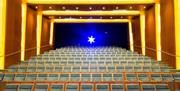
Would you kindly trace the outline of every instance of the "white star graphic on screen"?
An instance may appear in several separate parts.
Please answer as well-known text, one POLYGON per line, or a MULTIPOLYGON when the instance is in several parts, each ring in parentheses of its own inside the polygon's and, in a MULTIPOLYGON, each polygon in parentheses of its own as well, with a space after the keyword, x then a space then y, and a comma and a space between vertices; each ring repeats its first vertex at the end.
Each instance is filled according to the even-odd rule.
POLYGON ((95 38, 92 36, 90 37, 88 37, 88 42, 91 44, 95 42, 95 38))

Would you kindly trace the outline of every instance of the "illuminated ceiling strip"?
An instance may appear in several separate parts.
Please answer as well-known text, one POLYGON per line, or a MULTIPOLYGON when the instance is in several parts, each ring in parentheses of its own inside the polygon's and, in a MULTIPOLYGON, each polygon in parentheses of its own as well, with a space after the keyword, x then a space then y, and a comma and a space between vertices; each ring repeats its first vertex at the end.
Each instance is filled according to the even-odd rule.
POLYGON ((129 19, 54 19, 54 22, 57 23, 92 23, 90 22, 95 23, 124 23, 122 22, 127 23, 129 22, 129 19))
POLYGON ((156 1, 158 0, 27 0, 27 3, 34 4, 89 4, 87 5, 92 4, 151 4, 155 2, 156 1))
POLYGON ((92 15, 104 15, 102 16, 109 15, 139 15, 140 13, 140 11, 134 10, 121 10, 107 11, 60 11, 50 10, 46 10, 48 11, 43 11, 43 15, 89 15, 87 16, 92 15))

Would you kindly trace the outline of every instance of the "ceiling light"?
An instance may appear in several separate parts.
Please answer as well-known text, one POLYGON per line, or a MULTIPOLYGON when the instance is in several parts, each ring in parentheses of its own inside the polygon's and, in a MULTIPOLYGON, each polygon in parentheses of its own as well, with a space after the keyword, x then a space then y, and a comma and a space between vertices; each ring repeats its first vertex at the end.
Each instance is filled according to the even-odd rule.
POLYGON ((82 17, 79 18, 82 19, 82 17))
POLYGON ((92 10, 92 7, 89 7, 90 10, 92 10))
POLYGON ((51 5, 50 7, 49 5, 49 9, 52 9, 51 5))
POLYGON ((61 17, 58 18, 61 19, 61 17))
POLYGON ((144 6, 144 9, 146 9, 146 6, 144 6))
POLYGON ((80 7, 76 7, 76 10, 80 9, 78 8, 80 7))
POLYGON ((113 18, 111 17, 110 17, 111 19, 113 18))
POLYGON ((129 9, 132 9, 132 6, 130 6, 129 9))
POLYGON ((62 9, 66 9, 65 5, 64 7, 63 5, 62 9))
POLYGON ((34 7, 37 9, 38 9, 38 6, 34 7))
POLYGON ((102 7, 103 10, 107 9, 105 8, 107 7, 102 7))
POLYGON ((118 5, 117 7, 116 5, 116 9, 119 9, 118 5))

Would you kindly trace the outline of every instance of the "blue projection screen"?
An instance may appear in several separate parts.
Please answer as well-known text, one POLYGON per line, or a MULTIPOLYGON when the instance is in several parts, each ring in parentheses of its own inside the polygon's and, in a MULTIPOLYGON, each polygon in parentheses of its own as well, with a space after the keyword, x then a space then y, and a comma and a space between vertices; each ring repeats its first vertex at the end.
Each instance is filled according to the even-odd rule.
POLYGON ((113 46, 117 47, 128 48, 128 23, 56 23, 55 26, 55 48, 57 48, 69 46, 75 46, 90 47, 113 46))

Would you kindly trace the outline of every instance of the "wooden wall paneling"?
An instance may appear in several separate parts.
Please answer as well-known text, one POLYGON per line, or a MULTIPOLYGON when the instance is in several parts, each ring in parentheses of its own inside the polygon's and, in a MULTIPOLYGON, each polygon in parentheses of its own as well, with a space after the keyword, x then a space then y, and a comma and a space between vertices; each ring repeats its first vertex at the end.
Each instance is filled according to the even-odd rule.
POLYGON ((155 56, 157 56, 156 49, 156 35, 155 20, 155 7, 153 6, 151 7, 150 8, 146 10, 145 15, 146 19, 145 17, 146 20, 145 25, 146 26, 145 29, 145 34, 146 48, 146 55, 154 59, 158 58, 155 56))
POLYGON ((173 1, 175 0, 162 0, 160 1, 161 9, 161 39, 162 55, 162 61, 165 62, 171 66, 175 68, 176 67, 175 52, 175 32, 174 17, 174 3, 173 1))
POLYGON ((42 53, 51 49, 49 42, 50 38, 50 20, 43 16, 43 20, 41 21, 43 21, 42 26, 41 39, 41 53, 42 53))
POLYGON ((7 12, 6 17, 7 15, 6 20, 7 18, 6 25, 6 30, 5 47, 5 68, 6 68, 11 65, 17 63, 20 59, 21 42, 21 0, 7 0, 7 12))
POLYGON ((132 20, 132 27, 133 37, 134 47, 134 51, 140 53, 138 54, 142 54, 141 43, 141 38, 140 34, 141 36, 140 31, 140 17, 139 16, 133 19, 132 20))
POLYGON ((36 32, 37 18, 37 12, 33 9, 29 7, 27 9, 27 23, 26 27, 27 25, 26 32, 26 39, 25 37, 26 43, 25 41, 26 45, 25 43, 25 50, 26 48, 25 53, 25 59, 27 59, 35 55, 36 55, 36 32))

